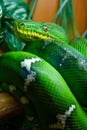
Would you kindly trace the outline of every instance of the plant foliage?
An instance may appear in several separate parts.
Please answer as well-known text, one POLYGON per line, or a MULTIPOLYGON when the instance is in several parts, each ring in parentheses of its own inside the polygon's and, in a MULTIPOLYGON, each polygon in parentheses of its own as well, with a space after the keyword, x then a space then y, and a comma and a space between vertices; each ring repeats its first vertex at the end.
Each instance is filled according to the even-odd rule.
POLYGON ((13 51, 13 50, 17 51, 21 51, 23 49, 24 45, 24 43, 18 40, 14 35, 11 30, 11 21, 19 19, 28 19, 29 11, 28 4, 23 0, 1 0, 0 3, 0 44, 3 49, 4 47, 4 50, 2 51, 9 50, 13 51), (5 45, 7 48, 9 49, 5 49, 5 45))

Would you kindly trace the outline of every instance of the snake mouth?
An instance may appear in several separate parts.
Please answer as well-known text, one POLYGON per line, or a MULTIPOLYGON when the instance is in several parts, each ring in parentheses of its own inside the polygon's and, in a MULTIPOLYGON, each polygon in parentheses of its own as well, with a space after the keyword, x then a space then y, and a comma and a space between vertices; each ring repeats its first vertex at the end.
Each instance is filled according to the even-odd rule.
POLYGON ((40 33, 35 31, 35 32, 31 30, 32 31, 28 31, 26 32, 25 30, 24 35, 26 35, 27 38, 27 36, 30 37, 32 39, 52 39, 52 37, 48 35, 40 33))
POLYGON ((52 37, 47 34, 43 34, 35 31, 33 30, 28 30, 30 29, 26 30, 18 28, 13 27, 15 28, 13 28, 14 33, 18 38, 23 40, 26 41, 37 39, 54 39, 52 37))

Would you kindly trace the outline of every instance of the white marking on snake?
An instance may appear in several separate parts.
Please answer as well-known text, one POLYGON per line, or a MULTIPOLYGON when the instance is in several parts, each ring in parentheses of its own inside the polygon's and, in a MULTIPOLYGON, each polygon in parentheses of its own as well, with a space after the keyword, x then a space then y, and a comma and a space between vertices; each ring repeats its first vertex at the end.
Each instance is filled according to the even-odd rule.
POLYGON ((29 121, 33 121, 34 119, 34 117, 33 116, 29 117, 31 116, 27 116, 27 118, 29 121))
POLYGON ((44 41, 44 45, 43 45, 42 49, 45 49, 47 46, 48 45, 51 43, 46 41, 48 40, 44 41))
POLYGON ((24 96, 22 96, 20 100, 22 104, 28 104, 29 102, 28 98, 24 96))
POLYGON ((60 63, 59 66, 61 67, 63 64, 65 62, 63 61, 67 59, 67 55, 65 54, 63 58, 62 58, 60 63))
POLYGON ((66 120, 68 116, 69 118, 72 112, 73 112, 76 107, 76 106, 72 104, 69 108, 69 110, 68 110, 63 114, 58 114, 56 117, 57 121, 58 122, 54 124, 50 124, 49 127, 50 128, 54 129, 52 128, 56 129, 59 129, 64 130, 65 128, 66 120))
POLYGON ((10 92, 12 92, 16 90, 16 87, 14 85, 10 85, 9 88, 10 92))
POLYGON ((62 66, 61 62, 59 65, 60 66, 62 66))
POLYGON ((24 66, 29 73, 27 76, 27 78, 25 80, 24 87, 24 91, 27 92, 27 86, 31 83, 29 82, 35 81, 36 72, 32 71, 31 68, 32 63, 34 63, 42 60, 39 58, 34 58, 30 59, 25 59, 25 60, 21 62, 21 67, 23 68, 24 66))
POLYGON ((85 60, 81 60, 80 62, 83 66, 85 64, 85 60))

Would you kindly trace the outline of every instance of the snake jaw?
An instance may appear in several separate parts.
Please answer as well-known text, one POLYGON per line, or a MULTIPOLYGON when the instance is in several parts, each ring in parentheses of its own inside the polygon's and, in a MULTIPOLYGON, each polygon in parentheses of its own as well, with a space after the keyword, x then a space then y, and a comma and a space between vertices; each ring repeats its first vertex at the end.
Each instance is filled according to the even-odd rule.
POLYGON ((50 35, 49 34, 48 32, 44 32, 43 30, 43 33, 40 32, 36 30, 34 30, 31 28, 28 29, 28 30, 25 28, 20 28, 20 26, 16 25, 16 22, 13 27, 13 31, 14 33, 17 37, 18 38, 24 40, 22 41, 27 41, 37 39, 52 39, 54 38, 50 35), (25 38, 26 36, 26 40, 25 38), (17 34, 17 32, 18 32, 18 33, 17 34))
POLYGON ((25 36, 23 37, 26 37, 26 42, 28 38, 28 42, 30 38, 31 39, 33 39, 31 40, 36 39, 53 39, 51 36, 47 35, 37 32, 36 32, 32 30, 27 30, 29 31, 18 29, 18 31, 20 34, 19 38, 21 38, 22 40, 21 34, 25 36))

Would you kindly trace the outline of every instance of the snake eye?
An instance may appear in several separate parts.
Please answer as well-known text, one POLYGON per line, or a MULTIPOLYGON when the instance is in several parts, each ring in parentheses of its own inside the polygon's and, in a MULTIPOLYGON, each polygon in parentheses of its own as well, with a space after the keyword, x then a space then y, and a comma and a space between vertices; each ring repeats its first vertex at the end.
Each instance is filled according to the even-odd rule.
POLYGON ((45 25, 42 27, 43 31, 47 32, 48 31, 48 27, 45 25))

